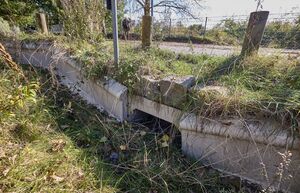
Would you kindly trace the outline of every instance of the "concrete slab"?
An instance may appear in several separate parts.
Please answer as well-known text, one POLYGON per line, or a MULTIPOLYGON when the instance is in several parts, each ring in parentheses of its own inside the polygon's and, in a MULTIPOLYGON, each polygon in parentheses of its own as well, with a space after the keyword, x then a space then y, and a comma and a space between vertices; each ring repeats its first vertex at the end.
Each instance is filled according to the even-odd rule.
POLYGON ((300 145, 299 138, 295 139, 271 120, 254 120, 246 121, 237 119, 227 120, 211 120, 193 115, 189 115, 184 120, 180 122, 180 128, 182 136, 182 149, 186 154, 199 160, 200 162, 227 173, 236 175, 262 185, 266 187, 271 186, 282 190, 294 192, 299 192, 300 186, 297 179, 300 179, 300 145), (281 180, 279 173, 283 170, 281 180))
POLYGON ((51 65, 56 69, 56 72, 60 75, 62 83, 67 86, 72 90, 77 93, 91 104, 96 105, 99 109, 107 111, 110 115, 117 118, 118 120, 123 121, 127 119, 127 97, 128 89, 124 86, 112 79, 108 79, 105 81, 101 81, 86 79, 83 74, 78 64, 72 60, 68 59, 64 59, 61 57, 60 59, 51 65))
POLYGON ((173 125, 178 125, 181 120, 181 119, 184 114, 183 112, 175 108, 159 103, 150 100, 143 97, 137 96, 132 96, 129 101, 130 113, 135 111, 133 110, 138 110, 149 114, 159 118, 166 121, 175 124, 173 125))
POLYGON ((195 85, 195 77, 191 76, 179 77, 172 76, 165 78, 160 81, 160 89, 162 97, 162 102, 163 104, 179 108, 183 103, 187 101, 187 95, 188 89, 195 85))
POLYGON ((141 76, 140 80, 135 84, 135 91, 137 94, 146 98, 153 101, 159 102, 161 101, 160 84, 159 86, 160 80, 155 79, 151 76, 147 75, 149 76, 141 76))

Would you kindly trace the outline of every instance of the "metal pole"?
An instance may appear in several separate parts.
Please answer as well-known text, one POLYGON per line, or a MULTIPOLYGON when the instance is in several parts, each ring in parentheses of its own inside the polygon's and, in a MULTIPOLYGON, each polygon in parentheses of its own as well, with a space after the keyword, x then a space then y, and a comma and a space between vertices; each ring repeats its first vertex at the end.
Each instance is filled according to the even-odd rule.
POLYGON ((154 0, 151 0, 151 15, 153 18, 154 14, 154 0))
POLYGON ((119 61, 119 51, 118 34, 118 28, 117 11, 117 0, 112 0, 112 11, 113 27, 113 36, 114 52, 114 63, 116 67, 118 67, 119 61))

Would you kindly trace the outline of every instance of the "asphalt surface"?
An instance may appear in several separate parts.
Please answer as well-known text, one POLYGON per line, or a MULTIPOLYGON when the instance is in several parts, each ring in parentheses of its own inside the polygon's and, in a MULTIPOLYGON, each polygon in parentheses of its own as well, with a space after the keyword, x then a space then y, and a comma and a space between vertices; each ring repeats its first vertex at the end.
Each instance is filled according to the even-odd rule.
MULTIPOLYGON (((204 54, 218 56, 229 56, 235 54, 239 54, 241 50, 241 46, 226 46, 198 44, 177 43, 173 42, 153 42, 153 46, 158 46, 159 48, 168 50, 173 51, 177 53, 201 54, 204 54)), ((265 48, 260 48, 259 50, 259 54, 262 55, 269 55, 273 54, 284 55, 288 55, 296 57, 300 57, 300 50, 285 49, 265 48)), ((126 42, 122 41, 122 44, 140 45, 140 41, 128 41, 126 42)))
MULTIPOLYGON (((239 54, 241 51, 241 47, 235 46, 237 47, 231 46, 225 46, 211 45, 191 44, 181 43, 167 42, 163 42, 158 45, 159 48, 163 49, 167 49, 173 51, 177 53, 187 53, 200 54, 204 54, 220 56, 229 56, 235 54, 239 54)), ((282 54, 287 55, 300 56, 300 50, 281 49, 267 48, 260 48, 259 50, 259 54, 264 55, 274 54, 278 54, 280 55, 282 54)))

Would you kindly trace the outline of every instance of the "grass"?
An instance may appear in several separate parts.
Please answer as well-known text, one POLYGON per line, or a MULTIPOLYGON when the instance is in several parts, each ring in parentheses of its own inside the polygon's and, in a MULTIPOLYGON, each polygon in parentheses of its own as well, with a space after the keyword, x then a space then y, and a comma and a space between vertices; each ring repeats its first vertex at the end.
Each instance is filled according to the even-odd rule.
POLYGON ((190 93, 190 100, 185 104, 183 110, 192 111, 208 117, 251 116, 255 115, 260 116, 272 116, 279 119, 284 124, 286 129, 291 129, 293 133, 297 132, 299 126, 300 94, 299 86, 300 72, 300 64, 299 59, 281 55, 257 56, 241 59, 237 56, 224 57, 203 55, 183 54, 176 54, 170 51, 164 50, 154 47, 147 49, 143 49, 137 45, 133 46, 127 43, 122 43, 120 50, 120 63, 118 69, 114 68, 112 42, 110 41, 91 42, 80 40, 69 40, 62 38, 56 38, 56 42, 70 52, 74 58, 81 62, 87 77, 94 79, 100 79, 105 76, 109 76, 117 80, 127 86, 132 94, 135 90, 135 86, 142 75, 150 75, 157 79, 172 75, 182 76, 189 75, 194 75, 198 83, 202 85, 224 86, 228 88, 229 92, 225 95, 221 95, 217 93, 190 93))
POLYGON ((229 91, 226 96, 217 94, 197 93, 191 93, 191 100, 187 102, 187 109, 209 117, 222 116, 247 116, 251 115, 266 116, 273 116, 280 119, 284 123, 288 123, 285 128, 292 128, 293 132, 298 128, 299 113, 300 107, 300 63, 298 59, 287 56, 274 55, 266 56, 255 56, 241 59, 237 56, 223 57, 203 55, 183 54, 175 54, 174 52, 163 50, 156 48, 142 49, 138 46, 133 46, 126 44, 121 44, 121 57, 118 71, 113 66, 112 49, 111 42, 107 42, 95 44, 79 42, 64 44, 75 56, 79 60, 85 65, 87 74, 92 77, 100 78, 106 75, 113 77, 133 90, 135 84, 141 75, 151 75, 158 79, 171 75, 183 76, 186 75, 194 75, 199 83, 203 85, 210 85, 227 87, 229 91))
POLYGON ((40 70, 26 67, 24 73, 29 80, 25 81, 15 72, 7 68, 0 62, 1 71, 0 76, 0 156, 0 192, 112 192, 211 192, 234 192, 234 187, 229 184, 223 184, 219 174, 211 169, 203 167, 200 163, 186 158, 182 155, 176 144, 169 139, 170 129, 156 131, 138 124, 121 124, 87 104, 77 96, 70 93, 68 89, 54 84, 49 74, 40 70))

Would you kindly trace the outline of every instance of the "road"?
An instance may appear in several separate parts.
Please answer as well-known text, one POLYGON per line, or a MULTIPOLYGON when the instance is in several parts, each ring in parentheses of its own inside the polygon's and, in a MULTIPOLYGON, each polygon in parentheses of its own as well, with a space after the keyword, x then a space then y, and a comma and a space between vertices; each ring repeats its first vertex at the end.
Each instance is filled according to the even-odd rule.
MULTIPOLYGON (((239 54, 241 50, 241 47, 235 46, 224 46, 212 45, 208 45, 192 44, 194 45, 184 43, 164 42, 163 42, 159 44, 159 48, 163 49, 167 49, 173 51, 177 53, 185 53, 204 54, 222 56, 228 56, 234 54, 239 54)), ((259 53, 259 54, 263 55, 276 54, 283 54, 287 55, 300 56, 300 50, 281 49, 267 48, 260 48, 259 53)))
MULTIPOLYGON (((241 50, 241 47, 237 46, 223 46, 215 45, 193 44, 181 43, 169 42, 155 42, 152 44, 159 47, 159 48, 173 51, 177 53, 186 53, 201 54, 205 54, 219 56, 229 56, 233 54, 239 54, 241 50)), ((265 48, 260 48, 259 53, 259 54, 263 55, 278 54, 290 55, 295 57, 299 57, 300 55, 300 50, 283 49, 265 48)), ((140 43, 139 41, 130 41, 130 44, 137 45, 141 44, 140 43)), ((122 43, 126 43, 123 40, 122 43)))

